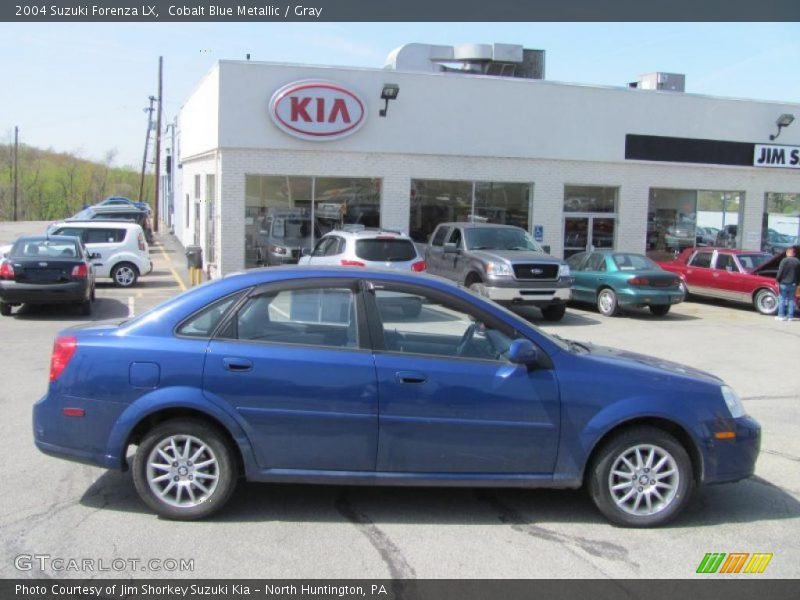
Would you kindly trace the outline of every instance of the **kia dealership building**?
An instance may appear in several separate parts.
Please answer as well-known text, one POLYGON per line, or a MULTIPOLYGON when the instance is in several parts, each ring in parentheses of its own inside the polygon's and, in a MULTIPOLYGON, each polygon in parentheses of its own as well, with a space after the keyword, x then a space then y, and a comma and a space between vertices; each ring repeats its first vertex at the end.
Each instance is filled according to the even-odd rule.
POLYGON ((330 67, 220 60, 200 82, 179 112, 161 203, 162 214, 184 245, 201 245, 212 277, 268 263, 277 255, 290 262, 324 232, 352 223, 402 230, 424 243, 439 221, 462 220, 508 223, 523 227, 562 258, 590 247, 605 247, 664 256, 687 246, 716 244, 754 249, 775 249, 775 242, 798 236, 800 204, 800 121, 800 104, 709 97, 683 93, 683 76, 659 73, 616 88, 551 82, 544 79, 544 53, 503 44, 448 47, 411 44, 392 52, 384 69, 330 67))

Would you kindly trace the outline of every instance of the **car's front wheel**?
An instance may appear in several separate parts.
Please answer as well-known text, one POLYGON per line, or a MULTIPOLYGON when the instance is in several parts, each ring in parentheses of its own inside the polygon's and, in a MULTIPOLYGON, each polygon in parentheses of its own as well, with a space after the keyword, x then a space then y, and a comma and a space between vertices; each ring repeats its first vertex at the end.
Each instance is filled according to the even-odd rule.
POLYGON ((766 315, 771 315, 777 313, 778 299, 776 295, 772 290, 766 289, 761 289, 755 294, 754 301, 754 306, 759 313, 766 315))
POLYGON ((11 304, 4 302, 0 302, 0 315, 5 316, 10 316, 12 312, 12 308, 11 304))
POLYGON ((170 519, 183 520, 193 520, 206 517, 217 511, 227 502, 234 490, 237 478, 236 468, 231 447, 219 430, 201 421, 185 419, 167 421, 158 425, 147 434, 141 442, 134 457, 133 478, 137 491, 146 504, 159 514, 170 519))
POLYGON ((660 429, 643 426, 627 430, 612 438, 600 448, 591 465, 588 475, 589 492, 598 509, 614 524, 629 527, 651 527, 664 524, 679 514, 688 503, 694 488, 694 479, 691 461, 685 448, 670 434, 660 429))
POLYGON ((545 320, 553 322, 561 320, 565 314, 566 310, 566 304, 553 304, 541 309, 543 316, 545 320))

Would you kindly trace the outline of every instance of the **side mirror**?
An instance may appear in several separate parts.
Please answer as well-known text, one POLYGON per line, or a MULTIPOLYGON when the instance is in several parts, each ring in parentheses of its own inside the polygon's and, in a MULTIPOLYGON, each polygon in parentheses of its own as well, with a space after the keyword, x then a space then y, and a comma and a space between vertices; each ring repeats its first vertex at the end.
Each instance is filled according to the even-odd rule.
POLYGON ((538 361, 538 350, 530 340, 524 339, 517 339, 511 343, 508 354, 508 360, 512 363, 517 364, 528 365, 528 366, 536 364, 538 361))
POLYGON ((444 253, 447 254, 456 254, 460 253, 460 249, 458 247, 456 243, 445 243, 444 246, 444 253))

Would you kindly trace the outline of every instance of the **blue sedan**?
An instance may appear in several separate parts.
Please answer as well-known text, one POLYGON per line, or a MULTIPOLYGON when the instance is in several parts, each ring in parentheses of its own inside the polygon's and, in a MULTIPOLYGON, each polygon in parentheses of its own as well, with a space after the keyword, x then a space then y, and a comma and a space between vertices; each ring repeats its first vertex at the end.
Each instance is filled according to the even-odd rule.
POLYGON ((760 427, 744 410, 736 393, 713 375, 658 359, 553 337, 487 299, 441 279, 419 274, 346 268, 285 267, 236 274, 193 289, 127 322, 66 330, 57 337, 52 354, 49 390, 33 409, 35 443, 44 453, 109 469, 131 469, 135 486, 144 502, 163 517, 190 520, 208 516, 226 504, 240 476, 253 481, 352 484, 577 488, 585 485, 600 511, 615 524, 638 527, 655 526, 672 519, 686 506, 696 485, 737 481, 752 475, 759 449, 760 427), (397 307, 400 295, 422 305, 413 316, 397 307), (126 457, 129 446, 137 447, 131 466, 126 457))

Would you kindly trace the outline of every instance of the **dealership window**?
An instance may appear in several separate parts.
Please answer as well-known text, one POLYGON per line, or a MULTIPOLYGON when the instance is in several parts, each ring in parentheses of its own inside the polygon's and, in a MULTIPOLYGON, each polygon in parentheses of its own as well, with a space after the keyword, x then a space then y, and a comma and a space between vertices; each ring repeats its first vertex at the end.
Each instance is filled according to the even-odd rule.
POLYGON ((614 247, 618 188, 614 187, 586 186, 565 186, 564 197, 564 258, 568 258, 574 254, 595 248, 606 248, 610 249, 614 247))
POLYGON ((531 184, 523 183, 430 180, 412 180, 410 194, 410 235, 415 241, 425 243, 438 224, 451 221, 500 223, 514 225, 528 229, 530 209, 531 184))
POLYGON ((761 250, 773 253, 782 253, 789 245, 798 245, 800 241, 800 193, 770 193, 765 193, 765 199, 762 223, 761 250))
POLYGON ((296 263, 303 249, 310 250, 319 236, 348 225, 380 226, 380 179, 371 178, 306 177, 253 175, 247 174, 245 178, 246 205, 245 210, 245 267, 250 268, 263 265, 296 263))
POLYGON ((651 188, 649 196, 647 232, 647 254, 657 260, 663 260, 688 247, 705 246, 742 247, 742 233, 739 225, 744 207, 744 191, 694 190, 683 190, 651 188))
POLYGON ((215 175, 206 175, 206 201, 207 213, 206 236, 206 253, 205 262, 211 263, 215 262, 215 248, 216 244, 215 237, 215 175))

